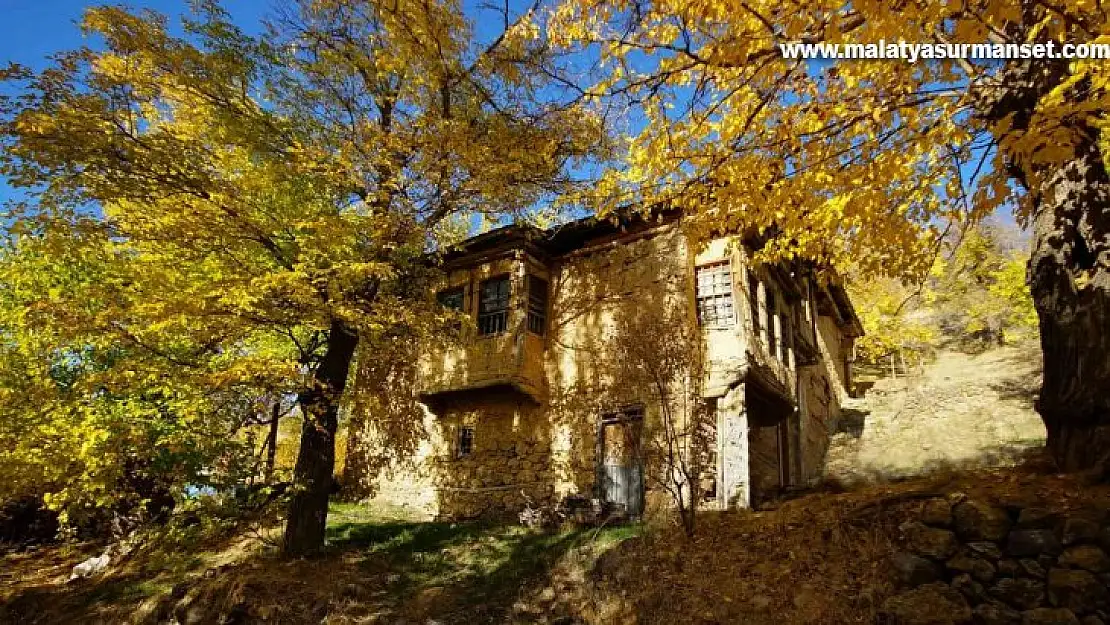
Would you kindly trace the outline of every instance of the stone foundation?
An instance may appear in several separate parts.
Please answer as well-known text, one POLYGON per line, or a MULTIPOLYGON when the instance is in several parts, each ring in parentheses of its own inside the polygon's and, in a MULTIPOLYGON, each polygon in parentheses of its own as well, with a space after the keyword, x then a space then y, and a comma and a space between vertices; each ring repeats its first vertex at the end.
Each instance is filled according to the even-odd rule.
POLYGON ((1032 625, 1069 624, 1098 625, 1110 622, 1110 523, 1106 509, 1062 512, 1036 507, 998 506, 957 496, 927 500, 922 506, 918 518, 901 525, 905 549, 892 556, 891 572, 905 590, 884 602, 877 622, 890 625, 965 623, 1032 625))

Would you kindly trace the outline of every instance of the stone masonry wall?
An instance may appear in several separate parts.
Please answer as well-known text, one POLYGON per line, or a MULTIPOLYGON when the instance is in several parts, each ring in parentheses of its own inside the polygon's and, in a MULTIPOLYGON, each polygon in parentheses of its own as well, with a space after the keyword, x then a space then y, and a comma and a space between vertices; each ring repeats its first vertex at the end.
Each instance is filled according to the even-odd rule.
POLYGON ((1110 520, 1106 510, 1090 510, 1062 513, 1039 507, 1001 507, 957 495, 924 501, 918 518, 901 525, 905 548, 892 557, 892 573, 905 590, 887 600, 880 609, 877 622, 889 625, 908 625, 950 623, 979 623, 989 625, 1100 625, 1110 622, 1110 520))
POLYGON ((439 501, 439 513, 441 517, 461 518, 510 516, 530 502, 534 505, 550 503, 554 492, 550 426, 539 407, 518 395, 483 393, 470 400, 456 401, 440 414, 439 426, 445 429, 442 440, 451 442, 439 449, 431 462, 437 467, 434 472, 439 501), (460 456, 457 449, 457 430, 462 427, 473 428, 473 447, 469 454, 460 456))

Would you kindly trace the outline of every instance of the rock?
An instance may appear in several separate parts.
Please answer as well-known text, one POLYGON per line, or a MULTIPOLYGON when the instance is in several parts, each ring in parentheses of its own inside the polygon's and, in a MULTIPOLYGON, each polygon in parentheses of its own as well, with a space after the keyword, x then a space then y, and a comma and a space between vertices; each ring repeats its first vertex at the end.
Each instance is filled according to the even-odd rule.
POLYGON ((1061 541, 1063 545, 1068 546, 1083 542, 1093 541, 1097 539, 1101 529, 1097 522, 1088 518, 1082 517, 1072 517, 1065 520, 1061 533, 1061 541))
POLYGON ((1009 559, 1002 559, 997 564, 997 575, 1005 577, 1016 577, 1022 573, 1022 568, 1017 560, 1009 559))
POLYGON ((1081 623, 1074 613, 1067 609, 1055 608, 1036 608, 1022 613, 1022 625, 1078 625, 1081 623))
POLYGON ((889 598, 882 605, 878 613, 878 622, 887 625, 951 625, 970 623, 972 615, 971 610, 963 596, 957 591, 945 584, 938 582, 920 586, 889 598))
POLYGON ((967 555, 958 555, 947 561, 946 566, 948 569, 962 573, 970 574, 973 578, 981 582, 989 582, 995 577, 995 567, 988 561, 978 558, 971 557, 967 555))
POLYGON ((1019 561, 1021 568, 1027 576, 1039 579, 1044 579, 1047 574, 1046 570, 1038 560, 1026 558, 1019 561))
POLYGON ((998 508, 976 500, 968 500, 954 506, 952 510, 954 527, 962 539, 972 541, 996 541, 1005 538, 1010 530, 1011 524, 1010 518, 1004 509, 998 508))
POLYGON ((1044 599, 1044 583, 1040 581, 1026 578, 1002 578, 990 590, 990 595, 1018 609, 1027 610, 1042 606, 1044 599))
POLYGON ((951 582, 951 587, 960 592, 968 601, 972 605, 977 605, 989 599, 984 586, 980 582, 973 580, 969 574, 963 573, 954 577, 951 582))
POLYGON ((994 561, 1001 559, 1002 553, 999 547, 994 542, 978 541, 966 543, 969 550, 978 556, 994 561))
POLYGON ((1092 545, 1078 545, 1067 548, 1059 559, 1059 563, 1064 566, 1084 569, 1096 573, 1100 573, 1110 571, 1110 557, 1099 547, 1092 545))
POLYGON ((976 623, 983 625, 1020 625, 1022 618, 1021 613, 998 601, 988 601, 975 607, 973 611, 976 623))
POLYGON ((1091 572, 1084 570, 1079 570, 1055 568, 1048 572, 1048 594, 1049 602, 1054 606, 1068 608, 1078 612, 1088 612, 1102 607, 1106 604, 1107 590, 1091 572))
POLYGON ((913 587, 940 580, 942 572, 940 566, 936 563, 928 559, 906 552, 897 552, 891 558, 891 564, 896 581, 903 586, 913 587))
POLYGON ((1015 557, 1035 557, 1043 554, 1058 555, 1063 550, 1053 531, 1045 529, 1023 529, 1011 531, 1008 536, 1006 551, 1007 555, 1015 557))
POLYGON ((952 508, 948 501, 942 498, 928 499, 923 503, 920 517, 922 522, 928 525, 942 527, 949 527, 952 522, 952 508))
MULTIPOLYGON (((249 606, 246 602, 239 602, 231 607, 227 612, 221 615, 220 622, 229 625, 237 625, 244 623, 251 622, 251 614, 249 606)), ((326 600, 314 606, 312 610, 315 620, 326 620, 328 605, 326 600)))
POLYGON ((1059 515, 1051 510, 1037 507, 1030 507, 1022 509, 1015 526, 1020 529, 1047 529, 1055 527, 1059 519, 1059 515))
POLYGON ((98 575, 106 570, 111 560, 109 551, 106 551, 99 556, 89 558, 73 567, 70 576, 67 581, 73 581, 78 579, 82 579, 98 575))
POLYGON ((918 555, 927 557, 937 560, 946 560, 951 557, 957 552, 959 545, 953 532, 946 530, 930 527, 918 522, 913 522, 902 525, 910 551, 918 555))
POLYGON ((1101 530, 1096 538, 1097 543, 1105 550, 1110 550, 1110 527, 1106 527, 1101 530))
POLYGON ((1105 621, 1099 617, 1095 615, 1088 615, 1080 620, 1080 625, 1105 625, 1105 621))

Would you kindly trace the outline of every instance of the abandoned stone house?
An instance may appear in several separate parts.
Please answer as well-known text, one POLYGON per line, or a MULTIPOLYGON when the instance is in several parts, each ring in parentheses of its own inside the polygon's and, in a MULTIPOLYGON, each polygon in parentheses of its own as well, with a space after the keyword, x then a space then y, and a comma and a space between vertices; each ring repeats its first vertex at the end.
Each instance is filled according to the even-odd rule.
MULTIPOLYGON (((569 497, 589 500, 637 514, 654 502, 648 446, 667 402, 683 395, 677 392, 665 399, 618 362, 625 344, 653 354, 686 330, 697 339, 698 368, 680 382, 691 387, 710 427, 709 454, 693 492, 703 507, 750 507, 788 487, 807 484, 820 474, 823 457, 851 378, 850 353, 862 327, 841 284, 818 280, 804 263, 757 267, 748 262, 748 248, 737 238, 721 237, 695 249, 683 231, 679 217, 655 220, 632 219, 619 223, 587 219, 545 231, 525 226, 507 226, 466 240, 443 258, 447 277, 437 300, 463 317, 456 339, 418 346, 412 376, 390 379, 375 392, 388 395, 366 414, 352 414, 352 442, 383 436, 393 418, 419 422, 406 445, 373 445, 379 449, 407 449, 371 464, 359 478, 372 485, 373 501, 412 508, 431 516, 459 518, 512 513, 528 505, 551 505, 569 497), (392 407, 407 405, 410 415, 391 415, 392 407)), ((354 384, 369 384, 357 370, 354 384)))

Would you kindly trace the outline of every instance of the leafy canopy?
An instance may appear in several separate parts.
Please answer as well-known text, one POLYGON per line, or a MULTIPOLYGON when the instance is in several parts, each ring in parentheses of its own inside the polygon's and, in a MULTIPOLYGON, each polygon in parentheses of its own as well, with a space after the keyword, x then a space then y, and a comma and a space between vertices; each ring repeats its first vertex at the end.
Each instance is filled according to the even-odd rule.
POLYGON ((175 36, 163 15, 105 6, 88 10, 82 26, 105 45, 60 53, 42 73, 11 66, 2 76, 20 91, 0 99, 0 172, 29 195, 4 220, 0 299, 0 395, 0 466, 18 479, 4 488, 54 493, 60 502, 106 502, 123 490, 121 472, 159 464, 178 484, 229 470, 236 434, 263 397, 304 392, 335 322, 356 330, 368 347, 387 344, 396 333, 418 333, 443 320, 428 304, 424 283, 435 275, 426 255, 473 215, 514 216, 576 185, 571 165, 600 153, 605 139, 598 117, 581 105, 552 98, 544 88, 546 53, 520 15, 497 14, 505 29, 483 42, 457 2, 361 2, 304 0, 274 16, 264 37, 246 36, 215 3, 204 2, 175 36))
POLYGON ((628 147, 628 168, 611 171, 594 195, 608 209, 637 200, 671 202, 696 216, 691 229, 702 236, 718 231, 760 232, 769 237, 765 258, 808 257, 842 267, 856 265, 869 274, 923 276, 950 223, 979 219, 1011 201, 1022 218, 1028 217, 1034 197, 1016 195, 1008 177, 1017 169, 1028 188, 1038 188, 1046 165, 1066 161, 1083 138, 1081 120, 1105 130, 1108 66, 1100 61, 1076 61, 1060 84, 1029 102, 1022 100, 1028 80, 1008 79, 1003 64, 950 59, 913 63, 892 60, 819 62, 783 58, 777 44, 793 42, 862 43, 897 41, 947 43, 1104 42, 1110 34, 1110 18, 1094 0, 1063 3, 1008 0, 891 3, 879 1, 681 0, 564 0, 549 18, 548 29, 561 45, 590 49, 600 58, 601 78, 586 88, 592 98, 622 98, 633 107, 636 134, 628 147))

